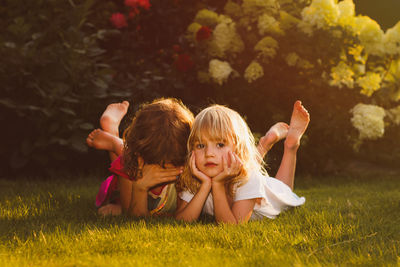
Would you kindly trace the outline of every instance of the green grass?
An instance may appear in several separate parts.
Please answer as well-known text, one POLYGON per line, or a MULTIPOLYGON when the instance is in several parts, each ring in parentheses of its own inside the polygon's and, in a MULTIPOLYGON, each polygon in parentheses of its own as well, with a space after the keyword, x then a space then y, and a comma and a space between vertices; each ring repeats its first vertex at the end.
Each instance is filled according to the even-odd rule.
POLYGON ((296 192, 308 199, 303 207, 287 211, 274 220, 267 219, 238 226, 226 225, 217 225, 206 219, 198 223, 187 224, 168 219, 155 219, 141 220, 124 217, 114 218, 102 218, 97 216, 93 201, 102 177, 91 175, 70 179, 66 176, 44 181, 36 179, 0 179, 0 266, 148 266, 334 266, 338 265, 385 266, 400 266, 400 175, 384 174, 367 177, 297 177, 296 192))

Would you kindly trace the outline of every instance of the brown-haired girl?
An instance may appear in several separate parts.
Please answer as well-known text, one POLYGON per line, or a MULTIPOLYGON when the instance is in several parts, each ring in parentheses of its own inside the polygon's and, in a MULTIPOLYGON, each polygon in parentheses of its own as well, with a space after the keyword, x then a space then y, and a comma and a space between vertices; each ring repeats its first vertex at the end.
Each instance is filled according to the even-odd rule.
POLYGON ((100 122, 102 129, 97 129, 90 133, 87 139, 88 145, 97 149, 110 150, 110 157, 113 161, 109 170, 114 173, 102 183, 96 199, 96 204, 99 208, 99 213, 103 215, 116 215, 124 211, 133 216, 142 216, 168 214, 174 212, 176 205, 176 191, 173 183, 182 172, 186 154, 186 142, 188 138, 193 120, 193 114, 179 100, 171 98, 153 100, 154 102, 142 104, 136 113, 130 125, 123 134, 123 140, 119 138, 118 127, 121 120, 126 113, 129 105, 127 101, 109 105, 101 117, 100 122))

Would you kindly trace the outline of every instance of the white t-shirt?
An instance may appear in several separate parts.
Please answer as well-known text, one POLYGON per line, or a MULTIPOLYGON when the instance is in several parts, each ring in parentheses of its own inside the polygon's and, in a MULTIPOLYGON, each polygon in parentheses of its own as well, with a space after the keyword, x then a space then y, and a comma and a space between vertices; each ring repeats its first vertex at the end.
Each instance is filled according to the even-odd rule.
MULTIPOLYGON (((298 197, 291 189, 291 188, 279 180, 271 177, 267 177, 258 172, 251 173, 247 182, 243 186, 238 187, 234 196, 234 201, 250 199, 261 198, 261 204, 255 204, 250 220, 262 219, 263 217, 274 218, 280 213, 290 207, 294 207, 299 206, 305 203, 305 197, 298 197)), ((214 216, 214 208, 212 194, 210 193, 207 198, 202 212, 214 216)), ((187 191, 179 192, 179 197, 186 202, 190 202, 194 195, 187 191)))

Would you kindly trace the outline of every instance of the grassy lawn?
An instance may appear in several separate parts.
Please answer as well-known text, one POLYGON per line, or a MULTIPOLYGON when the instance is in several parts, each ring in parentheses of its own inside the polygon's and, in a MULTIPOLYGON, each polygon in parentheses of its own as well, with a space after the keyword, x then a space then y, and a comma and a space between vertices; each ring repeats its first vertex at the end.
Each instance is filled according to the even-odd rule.
POLYGON ((67 176, 45 181, 34 179, 0 179, 0 266, 117 266, 121 265, 148 266, 311 266, 355 265, 370 266, 400 266, 400 175, 383 174, 366 176, 297 177, 296 192, 307 199, 306 204, 302 207, 287 211, 274 220, 267 219, 239 226, 217 225, 206 218, 200 223, 187 224, 168 219, 137 220, 125 217, 113 218, 102 218, 96 215, 94 199, 102 177, 91 175, 71 179, 67 176))

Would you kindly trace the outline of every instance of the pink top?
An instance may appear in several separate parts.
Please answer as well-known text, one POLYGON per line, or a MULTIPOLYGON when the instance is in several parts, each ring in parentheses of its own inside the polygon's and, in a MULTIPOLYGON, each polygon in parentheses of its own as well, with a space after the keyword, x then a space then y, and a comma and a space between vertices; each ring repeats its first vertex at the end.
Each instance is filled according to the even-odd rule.
MULTIPOLYGON (((107 177, 105 181, 103 181, 99 189, 99 191, 96 197, 96 206, 99 207, 103 204, 110 199, 112 193, 118 190, 117 186, 118 176, 131 180, 135 180, 134 179, 133 177, 129 177, 124 171, 123 173, 123 166, 121 158, 121 156, 119 156, 116 160, 112 162, 110 167, 109 170, 114 174, 108 177, 107 177)), ((163 189, 166 185, 163 185, 161 189, 153 189, 149 191, 155 195, 160 195, 163 189)))

